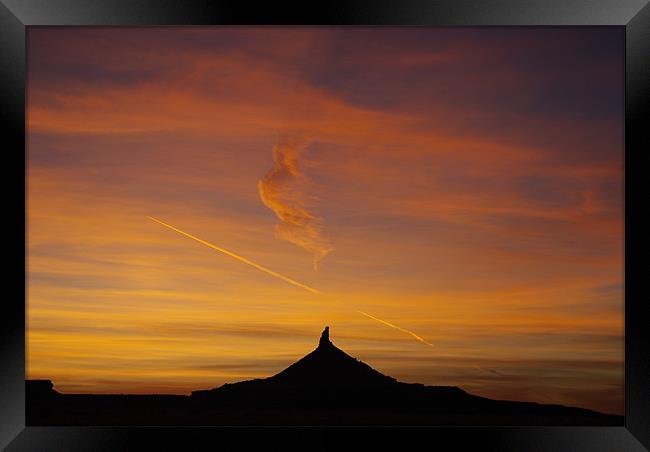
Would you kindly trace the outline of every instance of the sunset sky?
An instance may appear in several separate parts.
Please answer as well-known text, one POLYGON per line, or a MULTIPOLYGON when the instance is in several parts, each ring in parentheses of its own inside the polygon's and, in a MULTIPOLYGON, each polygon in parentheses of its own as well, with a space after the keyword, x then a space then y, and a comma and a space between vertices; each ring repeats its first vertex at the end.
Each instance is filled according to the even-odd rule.
POLYGON ((179 393, 275 374, 316 347, 325 324, 335 345, 381 372, 407 382, 457 386, 476 394, 494 398, 564 404, 623 414, 623 31, 619 28, 108 28, 28 27, 27 298, 27 378, 50 378, 61 392, 179 393), (147 217, 153 217, 321 293, 313 293, 173 231, 147 217), (358 311, 402 328, 392 328, 358 311))

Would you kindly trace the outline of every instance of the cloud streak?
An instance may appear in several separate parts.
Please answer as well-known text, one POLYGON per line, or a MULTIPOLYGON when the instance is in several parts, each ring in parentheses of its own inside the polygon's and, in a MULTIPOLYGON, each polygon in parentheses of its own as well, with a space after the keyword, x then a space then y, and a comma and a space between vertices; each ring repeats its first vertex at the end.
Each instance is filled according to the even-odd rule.
POLYGON ((294 140, 276 144, 273 149, 274 166, 258 181, 258 187, 260 198, 265 205, 272 210, 280 221, 276 227, 276 233, 278 237, 302 248, 312 254, 314 270, 317 270, 318 262, 333 250, 328 240, 321 235, 322 225, 322 219, 311 212, 305 205, 304 198, 301 188, 305 180, 305 176, 300 170, 298 162, 305 145, 294 140))
MULTIPOLYGON (((323 293, 315 289, 269 269, 240 256, 227 250, 223 249, 172 226, 156 218, 149 216, 148 218, 178 233, 220 252, 225 254, 251 266, 259 270, 283 280, 293 285, 301 288, 318 295, 323 295, 323 293)), ((423 343, 432 347, 434 346, 414 333, 388 322, 361 311, 356 311, 359 313, 378 322, 408 334, 423 343)))
POLYGON ((91 392, 170 391, 179 393, 241 379, 251 371, 190 371, 191 364, 251 362, 258 359, 300 357, 312 339, 301 334, 247 336, 228 333, 222 325, 292 326, 319 334, 325 317, 345 335, 345 348, 389 375, 411 382, 456 385, 488 397, 544 401, 623 413, 623 291, 593 289, 623 282, 623 124, 621 112, 624 36, 619 29, 536 29, 525 32, 490 29, 247 29, 30 28, 27 113, 29 151, 27 268, 29 289, 26 373, 31 377, 52 378, 66 390, 77 386, 91 392), (288 133, 280 138, 314 138, 297 156, 296 165, 309 180, 300 189, 305 209, 324 218, 322 232, 337 249, 320 263, 331 266, 320 283, 307 277, 312 254, 284 240, 268 238, 280 221, 261 203, 256 184, 274 165, 272 151, 278 131, 288 133), (267 275, 243 274, 247 263, 211 267, 212 253, 194 253, 188 237, 168 236, 144 216, 154 215, 200 226, 226 248, 328 293, 321 298, 267 275), (401 340, 416 340, 355 312, 357 308, 397 323, 401 312, 435 317, 410 328, 441 350, 432 361, 429 346, 401 349, 401 340), (306 274, 295 269, 296 257, 303 257, 306 274), (141 357, 161 358, 155 368, 141 357), (320 198, 311 201, 316 177, 320 198), (475 365, 503 373, 500 377, 475 365), (594 364, 578 364, 588 356, 594 364))
POLYGON ((431 347, 434 347, 434 345, 428 342, 416 334, 410 331, 388 322, 375 317, 371 315, 361 311, 356 311, 359 313, 369 318, 388 326, 410 335, 419 341, 431 347))
POLYGON ((213 249, 236 259, 272 276, 283 280, 293 285, 304 289, 315 294, 321 294, 321 292, 311 287, 301 283, 293 279, 271 270, 225 249, 218 247, 210 243, 174 227, 158 219, 149 216, 148 218, 174 231, 213 249))

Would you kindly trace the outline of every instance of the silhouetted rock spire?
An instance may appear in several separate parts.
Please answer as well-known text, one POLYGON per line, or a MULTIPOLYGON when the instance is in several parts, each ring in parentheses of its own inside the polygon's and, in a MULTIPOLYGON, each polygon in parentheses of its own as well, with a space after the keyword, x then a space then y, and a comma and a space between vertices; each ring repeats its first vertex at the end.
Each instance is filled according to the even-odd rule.
POLYGON ((319 342, 319 347, 324 347, 330 345, 331 343, 329 339, 329 326, 326 326, 324 330, 321 335, 319 342))
POLYGON ((243 381, 206 390, 192 391, 191 397, 179 395, 68 395, 55 392, 51 380, 26 381, 26 402, 28 425, 329 425, 595 425, 623 425, 623 417, 600 414, 586 409, 534 403, 493 400, 469 394, 455 386, 431 386, 399 382, 347 354, 330 342, 328 326, 324 328, 317 348, 275 375, 266 378, 243 381))

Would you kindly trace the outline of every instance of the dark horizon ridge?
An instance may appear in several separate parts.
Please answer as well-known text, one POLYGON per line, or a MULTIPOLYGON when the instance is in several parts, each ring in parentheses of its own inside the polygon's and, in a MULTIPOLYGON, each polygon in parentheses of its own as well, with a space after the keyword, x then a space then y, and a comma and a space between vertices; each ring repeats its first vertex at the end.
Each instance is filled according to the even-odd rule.
POLYGON ((329 327, 325 327, 315 349, 277 374, 264 378, 229 383, 210 389, 192 391, 191 395, 153 394, 66 394, 55 391, 52 380, 26 380, 28 425, 521 425, 623 425, 623 416, 600 413, 589 409, 531 402, 496 400, 470 394, 456 386, 429 386, 418 383, 404 383, 381 373, 335 346, 329 338, 329 327))

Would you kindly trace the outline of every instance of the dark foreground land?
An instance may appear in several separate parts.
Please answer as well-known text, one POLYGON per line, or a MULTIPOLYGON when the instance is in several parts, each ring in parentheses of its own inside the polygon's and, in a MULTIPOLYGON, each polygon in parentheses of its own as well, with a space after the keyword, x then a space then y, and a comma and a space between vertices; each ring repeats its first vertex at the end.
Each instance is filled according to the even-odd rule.
POLYGON ((331 343, 327 327, 316 349, 283 371, 271 377, 224 385, 215 389, 193 392, 191 396, 161 395, 86 395, 57 393, 49 380, 27 380, 27 426, 57 425, 344 425, 566 425, 623 426, 623 417, 579 408, 523 402, 501 401, 474 396, 454 386, 430 386, 402 383, 351 357, 331 343))

